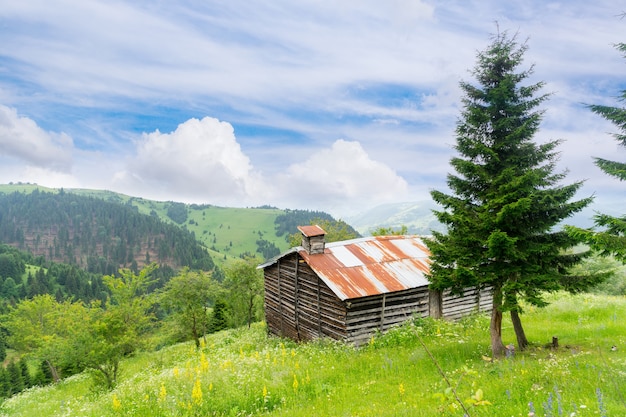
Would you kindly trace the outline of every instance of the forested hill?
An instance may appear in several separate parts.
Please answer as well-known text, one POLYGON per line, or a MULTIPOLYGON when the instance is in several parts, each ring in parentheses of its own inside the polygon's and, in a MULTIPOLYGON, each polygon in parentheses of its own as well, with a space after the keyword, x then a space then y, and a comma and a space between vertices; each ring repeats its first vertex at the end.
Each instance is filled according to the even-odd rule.
POLYGON ((20 193, 0 194, 0 241, 49 260, 77 265, 92 273, 113 274, 121 267, 136 269, 148 263, 155 262, 175 268, 186 266, 196 269, 213 270, 215 266, 210 255, 189 231, 161 220, 157 217, 139 213, 138 209, 128 204, 121 204, 65 192, 45 192, 36 189, 30 193, 20 193))

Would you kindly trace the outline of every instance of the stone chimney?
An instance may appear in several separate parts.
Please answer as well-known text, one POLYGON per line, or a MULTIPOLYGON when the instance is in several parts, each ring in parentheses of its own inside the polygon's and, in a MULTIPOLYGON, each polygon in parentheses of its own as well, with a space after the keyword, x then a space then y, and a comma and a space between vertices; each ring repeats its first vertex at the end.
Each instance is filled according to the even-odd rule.
POLYGON ((302 245, 308 254, 323 254, 325 247, 325 236, 326 232, 318 225, 312 226, 298 226, 298 230, 302 233, 302 245))

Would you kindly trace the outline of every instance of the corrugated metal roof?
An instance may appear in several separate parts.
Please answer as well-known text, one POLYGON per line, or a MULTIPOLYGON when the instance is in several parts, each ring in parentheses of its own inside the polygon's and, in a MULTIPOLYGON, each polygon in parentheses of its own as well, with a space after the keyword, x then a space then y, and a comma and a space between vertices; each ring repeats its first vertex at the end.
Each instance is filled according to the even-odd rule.
POLYGON ((297 227, 305 236, 310 237, 324 235, 327 233, 319 226, 317 225, 311 225, 309 226, 299 226, 297 227))
POLYGON ((377 236, 338 242, 327 243, 323 254, 309 254, 301 247, 295 248, 263 264, 260 268, 268 266, 287 254, 298 251, 300 255, 338 297, 343 300, 404 290, 424 286, 430 284, 425 275, 429 270, 429 251, 421 238, 414 236, 377 236))

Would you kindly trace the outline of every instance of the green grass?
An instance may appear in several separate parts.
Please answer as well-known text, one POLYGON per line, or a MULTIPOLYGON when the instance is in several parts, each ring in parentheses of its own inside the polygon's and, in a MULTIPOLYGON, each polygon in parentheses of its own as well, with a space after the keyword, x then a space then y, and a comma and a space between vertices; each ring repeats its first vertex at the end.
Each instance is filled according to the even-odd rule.
MULTIPOLYGON (((263 324, 209 335, 202 349, 197 351, 188 342, 153 352, 140 353, 124 362, 118 386, 111 392, 92 390, 88 374, 75 376, 57 385, 32 389, 8 400, 0 407, 0 416, 11 416, 255 416, 462 416, 463 412, 454 399, 436 364, 441 368, 472 416, 527 416, 533 408, 537 416, 622 416, 626 407, 626 298, 585 295, 560 295, 553 297, 551 305, 544 309, 528 309, 522 317, 529 339, 536 343, 525 352, 516 352, 512 358, 489 361, 488 317, 470 317, 459 323, 419 320, 381 336, 375 336, 367 346, 356 348, 328 340, 300 345, 267 335, 263 324), (541 346, 550 342, 553 336, 558 337, 560 346, 556 351, 541 346), (484 405, 470 405, 481 400, 484 405)), ((502 333, 506 344, 515 341, 510 321, 505 320, 502 333)))

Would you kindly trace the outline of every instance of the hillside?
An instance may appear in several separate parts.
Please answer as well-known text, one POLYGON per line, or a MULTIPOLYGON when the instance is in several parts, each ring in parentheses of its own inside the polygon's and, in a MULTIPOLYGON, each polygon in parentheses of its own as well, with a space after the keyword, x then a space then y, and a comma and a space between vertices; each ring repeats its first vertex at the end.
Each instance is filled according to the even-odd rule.
MULTIPOLYGON (((544 309, 529 309, 523 320, 530 340, 535 343, 527 352, 517 352, 505 359, 493 362, 489 356, 488 316, 475 316, 458 323, 420 319, 382 336, 376 335, 369 344, 357 349, 341 343, 325 341, 302 344, 268 336, 262 324, 208 335, 205 344, 198 350, 188 343, 168 347, 156 352, 142 352, 122 362, 120 384, 111 391, 94 390, 88 373, 79 374, 55 385, 30 389, 5 401, 0 406, 0 416, 67 416, 88 417, 123 416, 317 416, 406 417, 463 416, 460 400, 470 416, 621 416, 626 406, 624 395, 626 350, 626 323, 621 319, 626 313, 626 302, 623 297, 601 297, 584 294, 573 296, 561 294, 550 298, 552 304, 544 309), (554 335, 559 338, 559 348, 543 347, 554 335)), ((516 340, 511 324, 506 320, 502 328, 504 341, 516 340)))
POLYGON ((142 214, 129 204, 121 204, 90 197, 86 197, 64 191, 48 192, 35 189, 29 193, 15 192, 7 194, 0 193, 0 241, 53 261, 77 265, 91 272, 107 274, 114 273, 120 267, 140 268, 149 263, 154 262, 176 268, 183 266, 211 270, 215 267, 211 257, 190 232, 162 221, 157 217, 142 214))
MULTIPOLYGON (((14 194, 23 195, 35 195, 37 200, 44 195, 48 198, 55 194, 73 195, 98 204, 101 200, 109 207, 118 206, 123 207, 126 213, 133 213, 161 221, 167 227, 172 226, 187 232, 197 240, 211 256, 216 264, 220 265, 226 260, 247 255, 255 255, 265 259, 289 249, 288 235, 297 232, 297 225, 308 224, 316 218, 334 221, 333 217, 324 212, 314 211, 281 209, 270 207, 248 208, 237 208, 221 207, 208 204, 186 204, 170 201, 156 201, 126 195, 104 190, 74 189, 52 189, 32 184, 0 184, 0 200, 5 200, 14 194)), ((37 232, 28 232, 28 239, 24 238, 23 247, 45 256, 50 257, 49 243, 54 241, 62 227, 58 226, 37 232), (41 241, 45 237, 47 246, 42 246, 41 241), (37 233, 41 236, 37 245, 37 233)), ((138 265, 144 265, 146 251, 151 261, 157 261, 159 254, 155 252, 154 247, 149 248, 144 244, 133 248, 133 256, 138 265)), ((20 236, 15 236, 16 229, 0 235, 0 242, 10 243, 18 247, 22 244, 20 236)), ((72 254, 68 255, 62 251, 58 254, 52 253, 54 259, 68 261, 72 254)), ((18 211, 17 215, 24 224, 26 213, 32 213, 27 207, 23 213, 18 211)), ((78 262, 85 263, 85 253, 76 255, 76 249, 72 248, 78 262)), ((3 210, 0 206, 0 226, 2 222, 2 214, 8 207, 6 202, 3 210)), ((62 222, 68 221, 67 216, 59 215, 56 220, 62 222)), ((105 252, 98 245, 97 256, 105 252)), ((71 207, 74 211, 80 204, 76 203, 71 207)), ((140 222, 149 222, 144 219, 140 222)))

